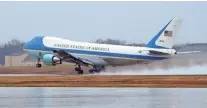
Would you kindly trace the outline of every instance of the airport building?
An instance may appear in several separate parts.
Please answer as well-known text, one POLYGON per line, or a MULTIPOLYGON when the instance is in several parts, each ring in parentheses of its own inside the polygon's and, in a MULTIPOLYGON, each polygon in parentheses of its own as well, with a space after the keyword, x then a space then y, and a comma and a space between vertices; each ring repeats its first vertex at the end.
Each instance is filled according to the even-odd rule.
POLYGON ((10 55, 5 56, 5 66, 35 66, 36 65, 37 61, 36 59, 30 56, 26 53, 16 54, 18 53, 10 55))

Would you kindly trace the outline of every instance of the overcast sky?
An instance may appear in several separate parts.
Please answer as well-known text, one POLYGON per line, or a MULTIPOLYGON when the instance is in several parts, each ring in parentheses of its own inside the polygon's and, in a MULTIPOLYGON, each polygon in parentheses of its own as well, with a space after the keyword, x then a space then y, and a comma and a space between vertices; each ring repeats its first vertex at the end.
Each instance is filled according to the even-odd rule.
POLYGON ((99 38, 104 39, 108 38, 124 40, 128 42, 145 43, 152 39, 152 37, 174 17, 182 18, 183 22, 179 31, 176 39, 176 43, 199 42, 207 42, 207 2, 73 2, 68 2, 0 2, 0 34, 1 38, 0 43, 3 43, 14 38, 26 41, 31 39, 36 36, 45 35, 56 36, 73 40, 78 41, 92 41, 99 38))

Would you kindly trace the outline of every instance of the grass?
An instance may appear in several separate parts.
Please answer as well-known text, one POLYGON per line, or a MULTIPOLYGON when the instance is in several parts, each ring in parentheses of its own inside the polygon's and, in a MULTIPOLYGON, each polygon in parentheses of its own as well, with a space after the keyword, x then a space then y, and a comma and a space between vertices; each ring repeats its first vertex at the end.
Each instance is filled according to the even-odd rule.
POLYGON ((73 75, 71 76, 1 76, 0 79, 0 86, 3 87, 207 87, 207 75, 101 75, 81 76, 73 75))

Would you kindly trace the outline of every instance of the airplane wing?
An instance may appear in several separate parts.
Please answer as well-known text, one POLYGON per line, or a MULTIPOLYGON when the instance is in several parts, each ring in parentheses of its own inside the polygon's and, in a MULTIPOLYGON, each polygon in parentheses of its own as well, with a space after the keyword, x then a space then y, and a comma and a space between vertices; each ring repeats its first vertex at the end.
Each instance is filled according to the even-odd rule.
POLYGON ((80 55, 68 53, 63 50, 53 50, 53 51, 55 55, 56 56, 66 62, 76 63, 80 63, 79 64, 87 66, 92 65, 92 66, 94 65, 107 64, 104 60, 98 57, 94 56, 90 56, 80 55))

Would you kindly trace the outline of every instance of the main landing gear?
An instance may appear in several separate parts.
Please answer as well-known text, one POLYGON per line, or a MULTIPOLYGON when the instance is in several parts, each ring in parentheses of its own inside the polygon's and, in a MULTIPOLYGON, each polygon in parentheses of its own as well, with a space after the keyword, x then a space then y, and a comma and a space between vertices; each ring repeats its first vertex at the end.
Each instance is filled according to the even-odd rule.
POLYGON ((38 58, 38 63, 36 65, 37 68, 41 68, 42 66, 40 63, 40 58, 38 58))
POLYGON ((89 70, 89 73, 100 73, 101 71, 105 71, 105 66, 93 66, 93 68, 89 70))
MULTIPOLYGON (((89 73, 100 73, 101 71, 105 71, 105 66, 93 66, 93 68, 89 70, 89 73)), ((84 73, 82 69, 81 68, 80 64, 76 64, 79 66, 77 67, 75 67, 75 71, 79 74, 83 74, 84 73)))
POLYGON ((78 67, 75 67, 75 71, 79 74, 83 74, 83 70, 81 68, 80 64, 78 64, 78 67))

